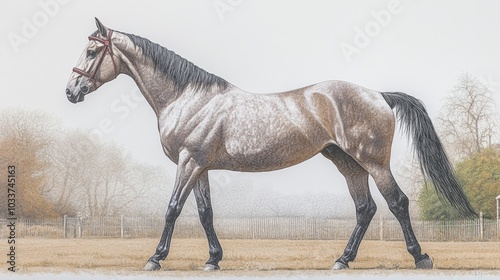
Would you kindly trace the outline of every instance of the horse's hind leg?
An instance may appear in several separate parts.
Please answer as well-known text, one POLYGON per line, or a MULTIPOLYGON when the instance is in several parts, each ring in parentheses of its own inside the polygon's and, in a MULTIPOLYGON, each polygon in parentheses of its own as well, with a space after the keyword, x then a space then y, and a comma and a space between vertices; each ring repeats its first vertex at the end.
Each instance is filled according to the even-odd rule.
POLYGON ((346 179, 350 193, 354 201, 356 209, 357 224, 350 238, 342 256, 336 261, 333 267, 335 270, 349 268, 348 263, 354 260, 357 254, 358 249, 364 235, 376 211, 376 206, 369 191, 368 178, 368 172, 364 169, 350 156, 343 151, 338 146, 332 145, 325 148, 322 152, 322 154, 333 162, 346 179))
POLYGON ((196 199, 200 220, 206 234, 208 240, 209 246, 209 251, 210 257, 205 266, 204 271, 211 271, 220 269, 218 264, 222 257, 223 253, 222 248, 217 237, 213 224, 213 213, 211 203, 209 183, 208 176, 208 172, 204 171, 201 175, 196 186, 194 188, 194 192, 196 199))
POLYGON ((417 269, 433 269, 433 262, 427 254, 421 254, 421 247, 418 242, 412 228, 410 219, 408 205, 409 207, 409 200, 396 183, 389 166, 387 165, 370 165, 366 167, 373 178, 382 195, 387 202, 390 210, 398 220, 402 228, 405 239, 408 252, 414 257, 415 263, 417 269))

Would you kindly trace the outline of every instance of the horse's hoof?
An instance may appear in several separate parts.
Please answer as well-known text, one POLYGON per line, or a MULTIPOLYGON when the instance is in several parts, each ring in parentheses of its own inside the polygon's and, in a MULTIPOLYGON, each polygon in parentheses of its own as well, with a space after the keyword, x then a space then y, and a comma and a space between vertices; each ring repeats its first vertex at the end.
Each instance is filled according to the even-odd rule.
POLYGON ((334 266, 333 266, 332 270, 342 270, 349 269, 349 266, 346 264, 339 262, 335 262, 334 266))
POLYGON ((151 262, 153 261, 148 261, 145 266, 144 265, 143 271, 156 271, 160 270, 161 266, 159 263, 151 262))
POLYGON ((206 264, 203 270, 205 272, 209 272, 216 271, 220 270, 220 267, 217 265, 210 264, 206 264))
POLYGON ((424 255, 424 259, 416 263, 416 269, 433 269, 433 262, 431 258, 426 254, 424 255))

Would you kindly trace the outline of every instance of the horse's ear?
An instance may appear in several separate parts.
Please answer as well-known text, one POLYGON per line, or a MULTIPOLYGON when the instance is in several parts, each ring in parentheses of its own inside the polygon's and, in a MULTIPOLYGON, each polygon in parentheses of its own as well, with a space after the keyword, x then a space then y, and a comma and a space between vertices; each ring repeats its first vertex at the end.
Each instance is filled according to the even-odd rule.
POLYGON ((107 28, 101 23, 97 17, 95 19, 96 25, 100 34, 104 37, 107 37, 107 28))

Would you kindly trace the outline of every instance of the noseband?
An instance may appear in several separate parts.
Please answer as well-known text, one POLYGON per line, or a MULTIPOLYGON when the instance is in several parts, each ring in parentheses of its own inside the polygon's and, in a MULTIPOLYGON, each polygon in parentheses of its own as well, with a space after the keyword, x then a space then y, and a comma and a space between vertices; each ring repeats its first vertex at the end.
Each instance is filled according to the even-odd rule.
POLYGON ((95 76, 103 61, 106 54, 107 53, 109 53, 114 67, 115 73, 117 72, 116 65, 113 56, 113 54, 111 46, 111 37, 113 33, 113 30, 109 29, 108 30, 106 39, 104 39, 94 36, 89 36, 88 39, 94 41, 100 42, 101 43, 105 46, 104 50, 100 56, 96 66, 91 72, 85 71, 81 69, 77 68, 73 68, 73 72, 75 72, 83 76, 87 77, 91 80, 95 80, 95 76))

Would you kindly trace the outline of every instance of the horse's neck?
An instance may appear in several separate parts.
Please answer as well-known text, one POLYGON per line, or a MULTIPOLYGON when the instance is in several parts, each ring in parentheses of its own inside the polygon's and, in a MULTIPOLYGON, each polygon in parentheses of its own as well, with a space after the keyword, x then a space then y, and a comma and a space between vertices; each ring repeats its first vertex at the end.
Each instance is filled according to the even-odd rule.
POLYGON ((154 74, 154 69, 146 65, 138 64, 140 65, 135 65, 129 66, 129 73, 127 73, 136 83, 141 92, 150 105, 157 115, 164 109, 168 104, 174 102, 169 97, 174 95, 167 91, 168 87, 168 81, 160 76, 154 74))
MULTIPOLYGON (((123 63, 122 73, 131 76, 150 105, 158 117, 168 107, 180 99, 184 99, 194 96, 198 96, 197 91, 203 90, 203 99, 210 98, 217 94, 221 93, 221 89, 215 85, 208 89, 201 89, 193 85, 189 85, 180 92, 176 92, 174 84, 166 75, 158 73, 153 63, 150 59, 145 59, 137 50, 131 42, 127 44, 121 44, 118 48, 121 53, 121 59, 123 63)), ((231 84, 225 91, 232 87, 231 84)))
POLYGON ((164 77, 155 73, 154 67, 150 61, 145 59, 128 45, 128 46, 119 48, 121 53, 121 60, 123 64, 121 72, 131 77, 136 83, 141 92, 156 114, 158 116, 165 107, 175 101, 179 93, 170 92, 172 88, 171 83, 164 77))
POLYGON ((165 75, 156 72, 153 65, 149 65, 143 58, 139 59, 129 60, 127 63, 127 71, 124 73, 128 75, 135 81, 141 92, 152 108, 157 116, 158 117, 170 106, 172 106, 179 102, 183 103, 189 100, 196 102, 200 98, 206 100, 211 98, 221 92, 215 85, 212 90, 204 90, 202 94, 198 94, 199 88, 197 91, 190 85, 181 92, 175 92, 174 89, 175 88, 165 75))

